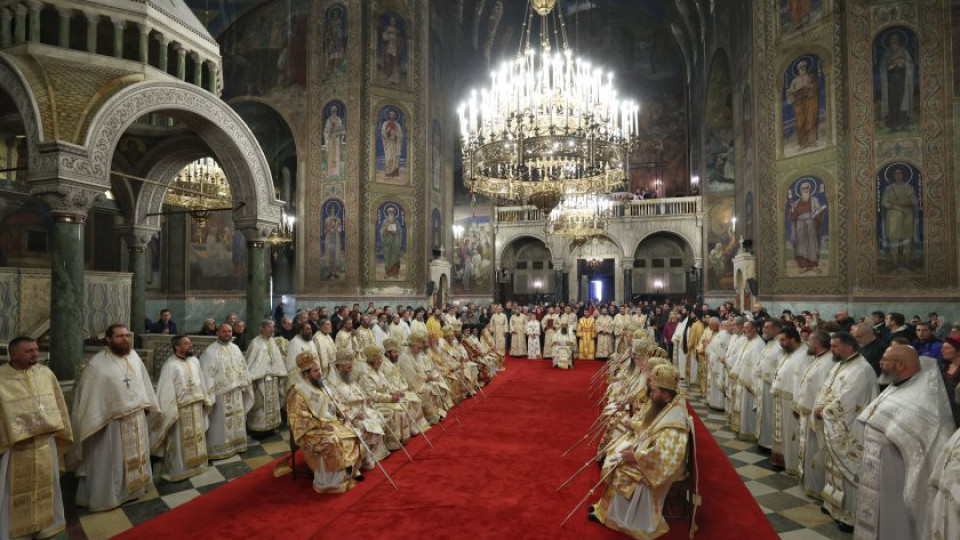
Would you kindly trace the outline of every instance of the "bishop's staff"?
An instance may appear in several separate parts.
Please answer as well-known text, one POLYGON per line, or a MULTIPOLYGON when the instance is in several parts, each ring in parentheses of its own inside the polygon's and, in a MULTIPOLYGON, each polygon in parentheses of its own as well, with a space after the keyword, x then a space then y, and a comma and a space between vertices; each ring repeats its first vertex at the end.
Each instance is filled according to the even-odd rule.
POLYGON ((340 404, 327 388, 326 385, 322 385, 322 389, 327 396, 329 397, 345 420, 345 424, 348 425, 357 437, 361 444, 383 473, 396 492, 399 493, 399 489, 391 477, 364 440, 361 434, 352 423, 351 419, 346 413, 340 404))
MULTIPOLYGON (((402 441, 392 429, 387 420, 381 412, 376 410, 371 404, 370 409, 378 415, 381 419, 383 426, 390 434, 400 444, 400 448, 408 458, 410 462, 414 462, 414 460, 405 447, 402 441)), ((357 388, 364 397, 365 403, 372 403, 369 397, 360 386, 358 383, 357 388)))

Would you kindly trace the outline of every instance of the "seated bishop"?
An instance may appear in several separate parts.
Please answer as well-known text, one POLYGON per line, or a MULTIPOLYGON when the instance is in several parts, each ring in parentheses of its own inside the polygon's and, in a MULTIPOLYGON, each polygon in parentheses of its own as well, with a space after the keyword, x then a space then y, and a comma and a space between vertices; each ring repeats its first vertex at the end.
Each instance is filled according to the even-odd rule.
POLYGON ((338 410, 325 390, 319 361, 309 352, 303 352, 296 357, 297 373, 287 394, 286 404, 291 433, 307 464, 314 473, 313 489, 318 493, 342 493, 350 490, 363 476, 360 472, 360 463, 364 456, 358 433, 339 415, 338 410))
POLYGON ((651 390, 650 397, 632 421, 633 435, 617 444, 616 453, 605 461, 602 475, 609 483, 600 501, 591 507, 590 519, 604 524, 610 528, 640 539, 656 538, 666 533, 669 528, 662 514, 663 504, 673 482, 684 476, 690 426, 685 397, 678 393, 679 371, 672 364, 661 364, 652 369, 649 380, 651 390))

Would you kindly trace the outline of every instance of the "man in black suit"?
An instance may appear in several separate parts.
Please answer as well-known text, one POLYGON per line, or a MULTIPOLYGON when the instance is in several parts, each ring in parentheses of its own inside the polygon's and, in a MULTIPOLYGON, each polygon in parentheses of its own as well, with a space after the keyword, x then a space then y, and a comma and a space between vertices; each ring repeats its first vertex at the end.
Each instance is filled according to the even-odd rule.
POLYGON ((915 331, 912 326, 907 325, 905 317, 902 313, 895 312, 891 312, 887 314, 885 323, 890 332, 887 344, 896 338, 901 337, 907 340, 907 344, 911 344, 917 339, 915 331))
POLYGON ((859 352, 868 362, 879 377, 881 371, 880 361, 885 349, 880 339, 874 334, 873 329, 868 323, 860 323, 853 326, 851 330, 851 334, 857 341, 860 348, 859 352))

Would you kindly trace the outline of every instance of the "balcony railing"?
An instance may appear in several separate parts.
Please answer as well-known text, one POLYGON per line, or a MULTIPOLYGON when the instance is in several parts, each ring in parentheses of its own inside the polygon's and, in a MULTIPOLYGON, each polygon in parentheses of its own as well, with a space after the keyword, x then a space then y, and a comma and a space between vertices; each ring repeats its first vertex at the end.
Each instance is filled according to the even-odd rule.
MULTIPOLYGON (((702 211, 701 204, 701 197, 697 196, 682 197, 663 199, 632 200, 614 201, 613 217, 638 218, 672 216, 692 216, 702 211)), ((497 207, 497 220, 501 223, 530 222, 545 221, 548 214, 531 206, 497 207)))

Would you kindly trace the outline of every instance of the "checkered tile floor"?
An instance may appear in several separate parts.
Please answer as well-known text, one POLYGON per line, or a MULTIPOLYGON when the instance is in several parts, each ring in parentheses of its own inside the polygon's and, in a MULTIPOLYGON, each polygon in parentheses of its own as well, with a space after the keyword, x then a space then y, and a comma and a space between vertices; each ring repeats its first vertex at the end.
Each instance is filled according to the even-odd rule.
MULTIPOLYGON (((762 453, 755 443, 740 441, 730 430, 724 413, 710 409, 703 400, 699 391, 688 389, 689 402, 726 454, 748 489, 754 497, 774 528, 783 540, 817 540, 826 539, 849 540, 853 535, 841 532, 832 518, 822 513, 818 503, 804 494, 796 478, 780 472, 772 466, 768 454, 762 453)), ((701 530, 697 536, 709 537, 709 531, 701 530)), ((709 499, 710 493, 703 493, 704 499, 709 499)))
POLYGON ((156 490, 145 498, 129 502, 117 509, 100 513, 90 513, 73 505, 77 480, 70 475, 65 476, 61 482, 64 492, 64 499, 68 523, 68 531, 57 538, 75 540, 93 540, 109 538, 143 522, 189 501, 278 458, 283 457, 289 452, 286 428, 281 433, 260 439, 248 438, 248 448, 245 453, 223 460, 212 462, 212 466, 204 473, 176 483, 166 482, 155 477, 156 490))
MULTIPOLYGON (((804 495, 795 478, 776 471, 766 455, 761 453, 755 444, 737 440, 727 426, 724 413, 709 409, 697 391, 689 390, 690 403, 713 435, 776 530, 784 540, 819 540, 823 539, 850 540, 852 535, 839 531, 834 521, 820 511, 819 504, 804 495)), ((109 538, 151 518, 187 502, 286 454, 288 447, 285 431, 260 440, 249 438, 247 453, 217 462, 205 473, 177 483, 170 483, 157 479, 155 492, 143 499, 130 502, 112 511, 92 514, 73 506, 76 482, 69 474, 62 480, 69 530, 58 538, 74 540, 92 540, 109 538)), ((709 530, 700 530, 698 537, 709 538, 709 530)))

